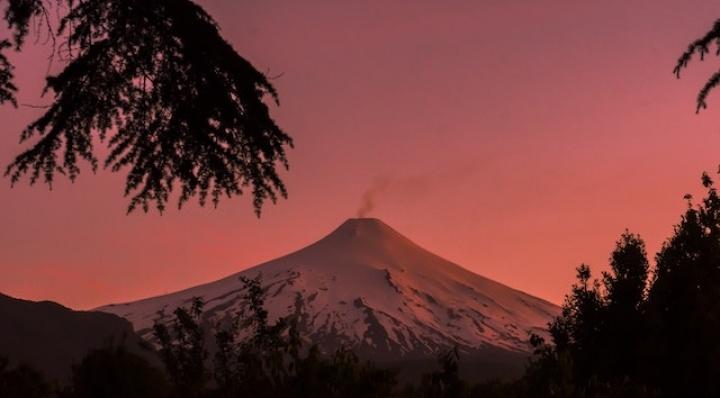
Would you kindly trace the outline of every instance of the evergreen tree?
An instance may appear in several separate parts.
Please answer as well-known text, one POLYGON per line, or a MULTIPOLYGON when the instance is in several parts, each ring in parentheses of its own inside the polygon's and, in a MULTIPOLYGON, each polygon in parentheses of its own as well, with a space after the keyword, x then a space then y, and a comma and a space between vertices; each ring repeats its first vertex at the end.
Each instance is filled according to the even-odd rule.
POLYGON ((74 180, 80 172, 80 160, 85 160, 94 171, 100 165, 92 144, 98 139, 107 143, 109 154, 102 164, 114 172, 127 169, 125 195, 130 197, 128 212, 140 206, 146 212, 152 204, 162 212, 174 187, 179 189, 178 207, 196 195, 203 206, 209 198, 216 206, 222 196, 240 195, 246 190, 252 192, 254 209, 258 215, 264 202, 287 196, 286 189, 276 170, 277 165, 287 166, 285 150, 293 140, 274 123, 264 99, 278 101, 277 93, 267 77, 242 57, 224 40, 211 16, 192 0, 57 0, 58 13, 64 13, 57 27, 51 25, 48 7, 54 3, 41 0, 7 0, 5 17, 14 37, 0 41, 0 102, 16 103, 13 69, 5 53, 9 48, 22 49, 31 25, 45 27, 50 38, 64 41, 55 45, 53 54, 65 61, 63 71, 47 78, 45 92, 53 95, 53 101, 41 117, 30 124, 21 134, 21 141, 36 140, 8 166, 5 173, 14 184, 27 174, 31 185, 41 179, 51 185, 57 172, 74 180))
POLYGON ((598 376, 599 370, 597 361, 601 359, 604 354, 602 345, 603 341, 602 333, 605 322, 604 301, 600 291, 600 286, 598 280, 593 280, 590 267, 582 263, 577 269, 577 283, 573 285, 571 294, 567 296, 562 309, 562 315, 549 327, 552 337, 559 350, 567 350, 572 357, 573 369, 573 376, 579 380, 589 380, 598 376))
POLYGON ((649 292, 648 309, 653 333, 653 369, 657 370, 651 377, 653 382, 673 394, 702 397, 720 395, 720 389, 720 311, 720 199, 710 177, 704 173, 703 184, 707 190, 707 195, 698 206, 689 205, 674 233, 657 256, 657 265, 653 283, 649 292))
POLYGON ((603 351, 607 359, 606 366, 603 372, 607 379, 617 382, 621 382, 625 379, 637 380, 640 375, 643 351, 648 332, 645 321, 644 312, 645 295, 647 286, 649 265, 644 242, 638 235, 625 231, 617 242, 610 260, 611 272, 605 273, 603 281, 606 297, 604 298, 606 310, 603 334, 603 351))
POLYGON ((616 247, 611 256, 610 261, 611 272, 603 274, 608 308, 620 312, 635 312, 639 311, 644 301, 649 267, 644 241, 638 236, 626 230, 616 243, 616 247))

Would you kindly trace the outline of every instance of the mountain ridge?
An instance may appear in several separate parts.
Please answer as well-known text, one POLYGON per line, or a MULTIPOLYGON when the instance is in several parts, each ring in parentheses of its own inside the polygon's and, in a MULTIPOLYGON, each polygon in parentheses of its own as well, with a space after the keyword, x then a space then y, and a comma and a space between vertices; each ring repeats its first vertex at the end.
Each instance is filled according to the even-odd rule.
POLYGON ((93 311, 76 311, 52 301, 33 301, 16 298, 0 293, 0 318, 3 322, 0 326, 0 356, 7 357, 12 364, 27 364, 41 371, 52 380, 64 384, 68 382, 72 365, 77 364, 92 350, 116 346, 122 346, 134 353, 142 356, 150 361, 154 361, 154 355, 145 344, 134 332, 130 322, 113 314, 93 311))
POLYGON ((187 305, 195 297, 202 297, 206 303, 206 320, 218 321, 243 308, 243 288, 239 278, 261 276, 267 295, 266 304, 271 317, 295 316, 299 323, 301 335, 306 341, 329 351, 342 345, 352 347, 371 359, 396 358, 425 358, 455 344, 467 353, 493 348, 519 353, 529 353, 528 333, 546 334, 546 324, 559 313, 559 308, 553 304, 474 273, 421 247, 378 219, 361 218, 348 220, 325 237, 301 249, 218 280, 172 293, 128 303, 104 306, 97 309, 125 317, 131 321, 139 334, 149 339, 151 326, 160 310, 171 312, 175 307, 187 305))

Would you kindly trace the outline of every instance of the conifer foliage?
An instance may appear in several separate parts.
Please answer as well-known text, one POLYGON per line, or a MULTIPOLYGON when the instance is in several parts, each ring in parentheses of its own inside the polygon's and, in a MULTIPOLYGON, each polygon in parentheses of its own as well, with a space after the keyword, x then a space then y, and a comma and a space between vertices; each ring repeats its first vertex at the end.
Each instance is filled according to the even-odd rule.
POLYGON ((13 67, 6 56, 9 48, 22 49, 32 23, 45 26, 59 58, 66 62, 60 73, 48 77, 45 91, 53 96, 53 103, 21 133, 21 141, 34 142, 5 169, 13 184, 27 175, 31 184, 41 180, 51 185, 57 172, 75 180, 81 171, 80 162, 85 160, 94 171, 101 165, 93 146, 101 141, 107 144, 110 152, 101 164, 115 172, 127 170, 125 194, 130 198, 128 212, 141 207, 145 212, 152 206, 163 211, 174 188, 178 188, 178 207, 195 196, 202 206, 209 200, 216 206, 223 195, 229 197, 250 191, 257 215, 265 201, 288 196, 277 166, 288 166, 285 149, 292 146, 292 139, 276 125, 264 100, 278 101, 277 92, 266 76, 241 56, 223 39, 215 22, 201 7, 191 0, 65 0, 56 3, 64 14, 56 28, 50 22, 47 6, 54 3, 41 0, 7 0, 5 17, 14 37, 0 42, 0 102, 16 103, 13 67))
MULTIPOLYGON (((682 70, 686 68, 694 56, 698 56, 702 62, 705 56, 711 52, 711 46, 716 43, 717 47, 714 51, 716 56, 720 55, 720 19, 715 22, 710 30, 706 34, 690 43, 687 49, 679 58, 673 71, 677 78, 680 78, 682 70)), ((714 73, 706 82, 699 92, 696 101, 696 113, 701 110, 707 108, 707 97, 712 90, 720 84, 720 70, 714 73)))

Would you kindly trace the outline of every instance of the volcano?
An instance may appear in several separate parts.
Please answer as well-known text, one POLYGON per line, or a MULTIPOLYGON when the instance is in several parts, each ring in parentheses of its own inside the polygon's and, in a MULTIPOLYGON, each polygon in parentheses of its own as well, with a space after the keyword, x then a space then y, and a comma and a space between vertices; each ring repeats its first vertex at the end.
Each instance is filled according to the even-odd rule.
POLYGON ((293 253, 248 269, 220 280, 174 293, 129 303, 104 306, 98 309, 129 319, 140 336, 151 338, 152 325, 161 310, 170 313, 177 307, 189 305, 195 296, 205 301, 205 317, 210 321, 217 321, 240 311, 245 304, 242 277, 254 278, 260 275, 266 294, 266 308, 272 317, 295 316, 303 339, 310 344, 317 344, 323 351, 330 352, 341 346, 352 347, 362 356, 377 361, 426 359, 455 346, 466 354, 478 356, 501 352, 511 354, 526 355, 529 351, 529 333, 545 335, 548 322, 560 312, 556 305, 471 272, 422 248, 378 219, 362 218, 347 220, 334 231, 319 241, 293 253))

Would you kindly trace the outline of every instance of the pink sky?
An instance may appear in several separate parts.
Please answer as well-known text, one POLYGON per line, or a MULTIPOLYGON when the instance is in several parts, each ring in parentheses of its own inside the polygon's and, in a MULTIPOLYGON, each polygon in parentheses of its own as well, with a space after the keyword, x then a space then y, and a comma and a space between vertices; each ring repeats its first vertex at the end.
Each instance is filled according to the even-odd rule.
MULTIPOLYGON (((269 71, 280 94, 281 106, 273 112, 281 126, 295 138, 297 148, 290 152, 291 171, 284 173, 291 197, 275 206, 266 206, 262 217, 256 220, 248 197, 222 202, 217 210, 192 206, 162 215, 137 213, 126 217, 122 175, 84 173, 74 185, 61 181, 52 192, 43 186, 10 188, 6 178, 0 184, 0 292, 29 299, 50 299, 78 309, 165 293, 213 280, 287 253, 319 239, 357 211, 364 192, 379 180, 384 187, 372 216, 380 218, 422 246, 473 271, 559 304, 573 281, 575 267, 583 261, 603 270, 616 239, 626 227, 644 236, 653 255, 685 209, 684 193, 698 192, 700 172, 716 170, 720 160, 720 92, 711 95, 709 111, 694 115, 694 100, 699 87, 719 63, 716 59, 694 64, 679 82, 671 75, 675 60, 688 42, 706 31, 720 14, 720 3, 713 1, 504 1, 310 1, 233 2, 216 0, 203 2, 237 50, 262 70, 269 71)), ((35 104, 49 102, 38 97, 49 48, 33 47, 17 58, 21 102, 35 104)), ((16 143, 22 127, 39 114, 37 109, 0 107, 0 163, 3 167, 23 148, 16 143)))

